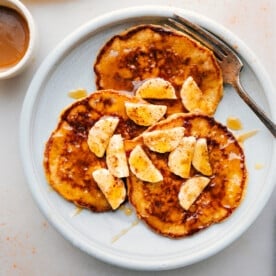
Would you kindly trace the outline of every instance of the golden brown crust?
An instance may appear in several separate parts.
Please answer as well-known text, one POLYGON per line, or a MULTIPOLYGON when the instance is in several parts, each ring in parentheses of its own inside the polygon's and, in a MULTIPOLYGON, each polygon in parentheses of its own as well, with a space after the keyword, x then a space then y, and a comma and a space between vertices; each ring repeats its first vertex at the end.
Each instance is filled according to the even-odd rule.
POLYGON ((136 102, 140 100, 124 94, 109 90, 105 91, 96 92, 85 98, 75 102, 64 110, 60 116, 60 119, 56 129, 54 130, 46 144, 44 155, 44 166, 46 177, 50 185, 61 195, 66 199, 73 202, 78 206, 84 207, 96 212, 111 210, 110 206, 95 182, 92 177, 92 172, 98 168, 106 168, 106 163, 105 158, 99 158, 89 150, 87 142, 88 131, 98 119, 105 115, 117 116, 120 120, 115 133, 121 134, 125 138, 130 139, 140 134, 145 128, 134 124, 127 116, 125 112, 124 105, 125 101, 136 102))
MULTIPOLYGON (((165 236, 176 238, 190 235, 213 224, 221 221, 231 215, 233 211, 237 208, 242 200, 246 186, 247 173, 245 165, 245 159, 243 151, 239 144, 232 134, 228 131, 226 127, 217 122, 212 118, 204 115, 188 114, 177 114, 168 119, 158 123, 147 130, 148 131, 182 126, 185 127, 185 136, 194 136, 198 138, 206 137, 208 148, 210 161, 213 172, 210 183, 204 190, 187 212, 180 205, 178 201, 178 193, 182 184, 185 180, 175 175, 169 171, 168 164, 168 154, 160 154, 150 151, 144 146, 145 150, 155 166, 160 170, 164 177, 164 181, 157 183, 146 183, 141 181, 131 174, 127 181, 128 185, 128 193, 129 199, 136 210, 138 217, 145 221, 153 230, 165 236)), ((139 137, 130 142, 129 150, 137 143, 142 144, 142 139, 139 137)), ((191 176, 200 174, 193 169, 191 173, 191 176)))
POLYGON ((168 114, 186 111, 180 100, 179 91, 184 81, 188 76, 192 76, 210 104, 212 105, 210 115, 214 113, 222 95, 223 84, 221 71, 212 52, 208 49, 189 37, 177 31, 157 25, 140 25, 131 28, 111 38, 103 47, 99 53, 96 61, 94 65, 94 69, 96 76, 96 84, 98 89, 110 89, 133 91, 138 83, 146 79, 154 77, 159 77, 169 81, 175 87, 177 96, 179 100, 150 101, 154 103, 168 104, 168 114))

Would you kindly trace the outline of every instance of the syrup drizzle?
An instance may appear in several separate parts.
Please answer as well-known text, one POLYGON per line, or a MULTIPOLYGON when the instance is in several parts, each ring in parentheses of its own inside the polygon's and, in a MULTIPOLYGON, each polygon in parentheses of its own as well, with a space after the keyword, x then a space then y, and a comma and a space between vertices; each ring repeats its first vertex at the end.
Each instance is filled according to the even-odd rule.
POLYGON ((71 216, 72 217, 79 215, 83 209, 84 208, 78 207, 76 207, 72 213, 71 216))
POLYGON ((136 220, 133 221, 130 226, 124 229, 123 229, 116 235, 112 238, 111 243, 115 243, 117 241, 126 234, 134 227, 138 225, 139 222, 137 218, 136 220))
POLYGON ((238 142, 242 143, 249 138, 250 138, 255 135, 257 134, 258 130, 251 130, 253 131, 249 131, 239 135, 237 137, 238 142))
POLYGON ((86 97, 88 94, 86 89, 84 89, 80 88, 80 89, 73 90, 69 92, 68 91, 68 96, 73 99, 77 99, 75 100, 80 99, 86 97))

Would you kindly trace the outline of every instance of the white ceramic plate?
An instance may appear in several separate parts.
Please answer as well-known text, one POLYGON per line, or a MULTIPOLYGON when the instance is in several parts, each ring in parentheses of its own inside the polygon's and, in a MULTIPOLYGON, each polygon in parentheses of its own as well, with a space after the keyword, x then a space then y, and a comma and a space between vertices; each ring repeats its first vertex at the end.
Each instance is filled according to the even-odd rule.
MULTIPOLYGON (((108 213, 96 214, 85 210, 75 216, 71 215, 77 210, 74 205, 64 200, 57 194, 50 190, 44 176, 42 164, 44 145, 51 132, 55 128, 60 111, 74 100, 68 97, 68 91, 82 87, 92 92, 95 88, 92 66, 99 49, 110 37, 128 27, 139 23, 154 22, 171 15, 177 9, 169 7, 149 6, 132 8, 113 12, 90 21, 64 40, 46 59, 36 74, 30 86, 25 99, 22 112, 20 134, 20 143, 24 169, 33 195, 39 207, 51 223, 60 231, 62 235, 76 246, 89 254, 107 262, 128 268, 146 270, 162 270, 180 267, 196 262, 214 254, 228 245, 245 231, 259 214, 271 194, 275 180, 275 170, 271 167, 275 163, 275 141, 272 136, 230 87, 225 87, 225 96, 220 104, 215 117, 224 124, 227 117, 233 115, 239 117, 244 126, 243 132, 255 129, 259 130, 258 134, 246 141, 244 146, 249 174, 248 192, 242 204, 229 219, 222 223, 213 226, 190 237, 177 240, 173 240, 162 237, 154 233, 144 224, 140 221, 135 227, 130 226, 136 221, 135 213, 128 217, 121 209, 115 213, 108 213), (115 237, 126 229, 130 230, 114 242, 112 242, 115 237), (254 167, 258 163, 263 164, 263 169, 258 170, 254 167)), ((236 48, 245 63, 245 67, 242 73, 242 83, 256 101, 275 119, 275 109, 276 103, 271 83, 259 62, 247 47, 229 31, 215 23, 197 14, 183 10, 178 10, 186 17, 219 35, 236 48)))

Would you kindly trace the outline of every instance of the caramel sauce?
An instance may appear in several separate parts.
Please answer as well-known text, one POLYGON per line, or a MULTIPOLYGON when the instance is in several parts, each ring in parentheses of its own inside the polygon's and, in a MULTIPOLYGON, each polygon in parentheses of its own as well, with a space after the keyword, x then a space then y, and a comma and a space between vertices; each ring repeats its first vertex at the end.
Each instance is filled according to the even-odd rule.
POLYGON ((122 205, 120 208, 121 212, 122 210, 126 216, 131 216, 133 212, 132 208, 128 207, 129 206, 122 205))
POLYGON ((136 220, 132 222, 130 226, 122 230, 119 234, 115 235, 112 239, 112 243, 116 242, 117 241, 123 236, 128 233, 131 229, 137 225, 138 225, 139 222, 140 221, 136 220))
POLYGON ((68 93, 68 96, 74 99, 79 99, 83 98, 87 96, 87 91, 84 89, 75 89, 77 90, 73 90, 68 93))
POLYGON ((255 165, 255 169, 258 170, 260 170, 264 168, 264 165, 260 163, 256 163, 255 165))
POLYGON ((238 142, 241 143, 242 143, 249 138, 257 134, 258 131, 256 130, 251 130, 253 131, 249 131, 239 135, 237 138, 238 142))
POLYGON ((72 211, 71 217, 73 217, 79 214, 80 214, 83 209, 84 208, 78 207, 77 206, 73 212, 72 211))
POLYGON ((29 42, 29 31, 27 23, 25 19, 16 11, 10 8, 5 7, 0 5, 0 69, 7 68, 12 66, 18 63, 23 57, 27 49, 29 42))
POLYGON ((239 119, 235 117, 228 117, 226 123, 227 127, 231 129, 232 130, 241 130, 243 127, 241 122, 240 119, 239 119))

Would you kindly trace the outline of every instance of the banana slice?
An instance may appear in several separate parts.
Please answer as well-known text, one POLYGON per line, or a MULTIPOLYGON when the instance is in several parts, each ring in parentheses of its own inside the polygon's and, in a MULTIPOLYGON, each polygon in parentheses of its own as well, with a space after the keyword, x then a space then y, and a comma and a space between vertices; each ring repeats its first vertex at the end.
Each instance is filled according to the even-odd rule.
POLYGON ((191 112, 198 112, 202 111, 201 109, 201 105, 203 94, 201 90, 198 86, 194 80, 190 75, 184 82, 180 91, 180 95, 183 104, 186 109, 191 112))
POLYGON ((196 142, 195 146, 194 153, 192 161, 192 164, 196 170, 207 176, 213 175, 212 174, 212 169, 209 161, 209 157, 206 138, 199 138, 196 142))
POLYGON ((143 83, 136 91, 135 95, 144 99, 177 99, 175 92, 175 90, 171 83, 161 78, 152 78, 143 82, 143 83))
POLYGON ((136 103, 126 102, 125 104, 126 112, 129 118, 137 124, 140 125, 145 126, 149 126, 155 123, 161 119, 164 115, 166 113, 167 107, 168 106, 162 105, 157 105, 140 103, 136 103))
POLYGON ((113 210, 118 208, 124 201, 126 197, 126 189, 123 180, 118 178, 116 178, 106 169, 102 168, 95 170, 92 174, 94 179, 106 198, 113 210))
POLYGON ((104 154, 109 142, 110 137, 112 136, 119 122, 119 118, 110 116, 104 116, 98 120, 92 127, 89 132, 87 142, 90 150, 98 157, 103 157, 104 154))
POLYGON ((130 169, 134 175, 138 178, 143 181, 155 183, 163 180, 163 176, 162 175, 149 158, 140 145, 137 145, 131 152, 129 157, 129 161, 130 169))
POLYGON ((142 135, 144 143, 147 147, 153 151, 161 153, 170 152, 176 148, 180 142, 184 135, 184 130, 186 130, 182 127, 175 127, 175 128, 164 130, 157 130, 149 132, 147 132, 142 135))
POLYGON ((126 155, 124 147, 123 137, 119 134, 115 134, 117 135, 114 135, 110 138, 108 146, 106 150, 106 161, 108 169, 113 176, 120 178, 127 177, 129 176, 129 172, 126 155))
POLYGON ((190 137, 183 137, 183 138, 178 146, 169 154, 168 161, 168 165, 171 172, 183 178, 189 178, 190 176, 190 172, 193 155, 196 142, 196 138, 192 136, 188 136, 190 137))
POLYGON ((178 199, 181 206, 186 210, 188 210, 211 180, 207 177, 201 176, 196 176, 191 178, 190 178, 183 183, 181 187, 178 195, 178 199))

